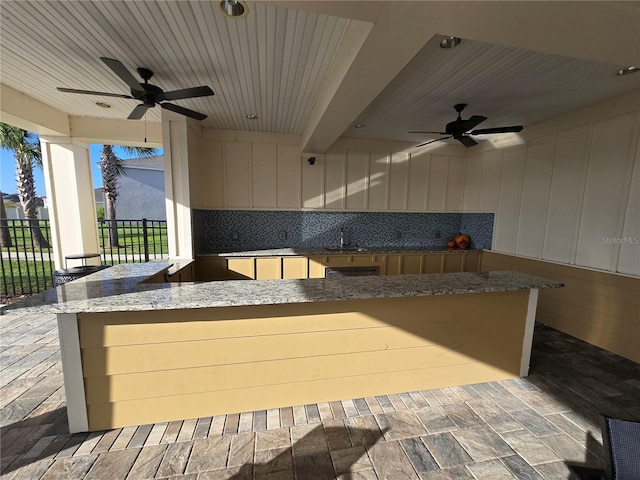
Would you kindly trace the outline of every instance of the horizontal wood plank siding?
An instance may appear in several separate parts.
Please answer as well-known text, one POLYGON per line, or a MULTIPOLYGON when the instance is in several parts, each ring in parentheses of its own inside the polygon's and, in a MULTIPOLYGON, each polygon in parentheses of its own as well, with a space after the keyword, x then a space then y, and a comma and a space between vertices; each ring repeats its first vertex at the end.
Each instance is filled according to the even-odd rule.
POLYGON ((526 291, 485 294, 449 295, 428 297, 367 300, 178 311, 134 312, 119 314, 82 314, 78 319, 90 426, 91 430, 228 413, 423 389, 518 377, 528 297, 526 291))
POLYGON ((636 362, 640 362, 640 283, 640 279, 622 275, 565 265, 485 251, 482 255, 481 269, 485 271, 506 270, 514 270, 563 282, 566 286, 561 289, 545 289, 540 291, 536 321, 544 324, 636 362))

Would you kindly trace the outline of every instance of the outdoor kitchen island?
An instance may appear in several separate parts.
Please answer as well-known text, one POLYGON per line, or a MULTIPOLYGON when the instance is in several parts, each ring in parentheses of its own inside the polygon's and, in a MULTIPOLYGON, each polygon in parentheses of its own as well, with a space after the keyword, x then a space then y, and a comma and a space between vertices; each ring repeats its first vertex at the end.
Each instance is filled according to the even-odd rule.
POLYGON ((175 283, 144 283, 146 279, 167 268, 181 268, 179 262, 117 265, 14 304, 10 309, 57 312, 70 432, 91 431, 224 414, 420 390, 527 376, 538 290, 563 286, 559 283, 516 272, 490 272, 355 277, 320 279, 175 283))

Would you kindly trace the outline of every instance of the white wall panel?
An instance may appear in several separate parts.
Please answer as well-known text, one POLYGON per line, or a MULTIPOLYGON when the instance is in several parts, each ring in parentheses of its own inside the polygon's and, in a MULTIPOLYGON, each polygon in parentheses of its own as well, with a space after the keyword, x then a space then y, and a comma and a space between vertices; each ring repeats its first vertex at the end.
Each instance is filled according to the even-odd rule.
POLYGON ((607 119, 596 123, 593 128, 592 143, 588 167, 576 260, 575 264, 608 270, 615 269, 615 256, 619 247, 615 242, 609 243, 606 239, 619 238, 622 232, 621 206, 626 205, 626 200, 631 161, 630 152, 634 122, 634 114, 628 114, 607 119))
POLYGON ((338 154, 327 154, 325 157, 325 195, 324 206, 328 209, 345 209, 346 183, 346 153, 340 153, 338 154))
POLYGON ((233 187, 225 189, 226 202, 226 206, 232 208, 247 208, 251 207, 251 143, 238 141, 229 141, 224 143, 225 167, 225 182, 228 187, 233 187))
POLYGON ((640 143, 638 141, 629 195, 626 207, 626 212, 617 267, 617 272, 640 276, 640 143))
POLYGON ((465 180, 466 158, 459 156, 449 156, 448 163, 447 187, 445 209, 448 211, 460 211, 462 208, 462 204, 465 180))
POLYGON ((488 212, 495 212, 498 205, 499 192, 501 177, 502 156, 503 150, 491 150, 483 155, 482 160, 482 179, 480 197, 480 210, 488 212))
POLYGON ((302 167, 302 204, 303 208, 323 208, 324 204, 324 156, 316 156, 316 160, 314 165, 310 165, 306 158, 309 158, 304 156, 300 159, 302 167))
POLYGON ((469 157, 466 162, 463 201, 463 211, 479 211, 482 186, 482 174, 483 166, 481 153, 469 157))
POLYGON ((393 153, 391 157, 389 180, 389 195, 388 206, 389 210, 396 210, 401 211, 407 209, 407 188, 409 168, 409 155, 405 153, 393 153))
POLYGON ((193 157, 206 174, 192 180, 192 201, 195 208, 230 208, 337 209, 384 211, 495 211, 493 250, 501 252, 635 275, 640 275, 640 245, 640 213, 640 114, 637 110, 618 116, 619 108, 605 103, 601 110, 593 108, 587 116, 574 115, 533 129, 542 135, 516 146, 490 150, 487 145, 477 147, 477 153, 462 151, 459 155, 424 154, 411 157, 406 153, 390 153, 394 148, 353 144, 317 157, 315 165, 308 165, 309 154, 302 155, 294 138, 268 134, 243 134, 220 132, 205 135, 206 153, 193 157))
POLYGON ((408 191, 408 201, 407 206, 409 211, 424 211, 426 208, 427 190, 429 171, 429 157, 425 151, 424 153, 417 155, 411 155, 409 162, 408 191))
POLYGON ((369 161, 369 210, 384 210, 388 208, 388 195, 389 181, 390 159, 390 154, 381 152, 372 152, 369 161))
POLYGON ((536 258, 541 258, 548 205, 548 201, 553 163, 554 135, 549 135, 531 141, 528 145, 526 159, 516 246, 516 254, 536 258))
POLYGON ((252 160, 251 164, 252 170, 252 206, 255 208, 275 208, 277 203, 277 177, 276 144, 252 142, 252 160))
POLYGON ((526 154, 526 146, 518 145, 504 150, 503 157, 500 188, 498 200, 498 206, 495 219, 493 247, 496 251, 507 253, 514 253, 516 244, 522 192, 524 177, 526 154))
POLYGON ((190 188, 191 200, 193 208, 211 209, 224 208, 224 195, 225 183, 223 163, 224 162, 223 147, 223 142, 218 140, 208 140, 203 142, 205 152, 197 157, 197 167, 190 169, 190 188), (197 175, 193 174, 193 171, 198 171, 197 175))
POLYGON ((301 164, 299 152, 299 148, 295 145, 277 144, 277 204, 278 208, 294 209, 301 207, 301 164))
POLYGON ((430 160, 427 193, 427 210, 433 212, 444 211, 445 209, 447 194, 447 189, 449 182, 448 174, 449 172, 449 157, 444 155, 434 155, 430 155, 430 160))
POLYGON ((584 191, 588 157, 589 125, 585 125, 559 132, 556 137, 555 158, 553 169, 546 228, 542 258, 569 264, 574 263, 584 191))
POLYGON ((347 154, 346 176, 347 174, 346 191, 346 208, 352 210, 366 210, 367 206, 367 191, 369 183, 368 178, 369 156, 367 152, 349 151, 348 149, 347 154))

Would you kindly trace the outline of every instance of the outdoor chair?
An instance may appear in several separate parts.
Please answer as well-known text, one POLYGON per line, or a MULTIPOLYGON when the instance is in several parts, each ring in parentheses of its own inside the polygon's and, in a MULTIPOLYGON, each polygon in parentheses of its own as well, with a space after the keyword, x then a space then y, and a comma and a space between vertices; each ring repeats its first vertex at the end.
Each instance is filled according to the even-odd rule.
POLYGON ((570 469, 582 480, 640 480, 640 422, 616 419, 603 415, 599 418, 602 432, 603 446, 604 470, 600 470, 583 466, 569 465, 570 469))

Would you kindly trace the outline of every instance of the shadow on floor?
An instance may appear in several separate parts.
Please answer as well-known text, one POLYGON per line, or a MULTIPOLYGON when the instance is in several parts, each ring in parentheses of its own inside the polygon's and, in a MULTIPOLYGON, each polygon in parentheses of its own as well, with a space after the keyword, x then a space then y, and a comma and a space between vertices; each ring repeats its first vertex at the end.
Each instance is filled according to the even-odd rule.
MULTIPOLYGON (((74 446, 80 445, 87 434, 73 435, 68 432, 67 407, 63 406, 51 411, 24 419, 1 427, 0 432, 0 448, 2 463, 1 471, 3 475, 46 456, 49 445, 44 446, 43 438, 56 438, 51 443, 64 441, 66 449, 66 444, 75 442, 74 446)), ((54 453, 59 453, 59 446, 54 453)))
POLYGON ((362 446, 341 451, 341 458, 332 458, 327 447, 327 440, 333 436, 344 436, 347 431, 343 428, 330 427, 324 428, 320 424, 311 431, 288 448, 284 449, 276 456, 264 462, 257 462, 243 465, 229 480, 251 480, 255 478, 261 478, 272 475, 279 478, 278 473, 282 474, 282 478, 287 478, 295 472, 295 478, 299 480, 333 480, 339 476, 344 480, 350 480, 353 466, 366 454, 367 450, 383 437, 386 430, 360 429, 350 429, 351 437, 361 439, 362 446))
MULTIPOLYGON (((603 468, 594 468, 591 462, 587 460, 582 464, 570 461, 565 462, 569 468, 573 475, 571 479, 575 478, 579 480, 605 480, 603 468)), ((587 451, 602 450, 602 444, 596 440, 592 434, 587 433, 585 442, 587 451)))

